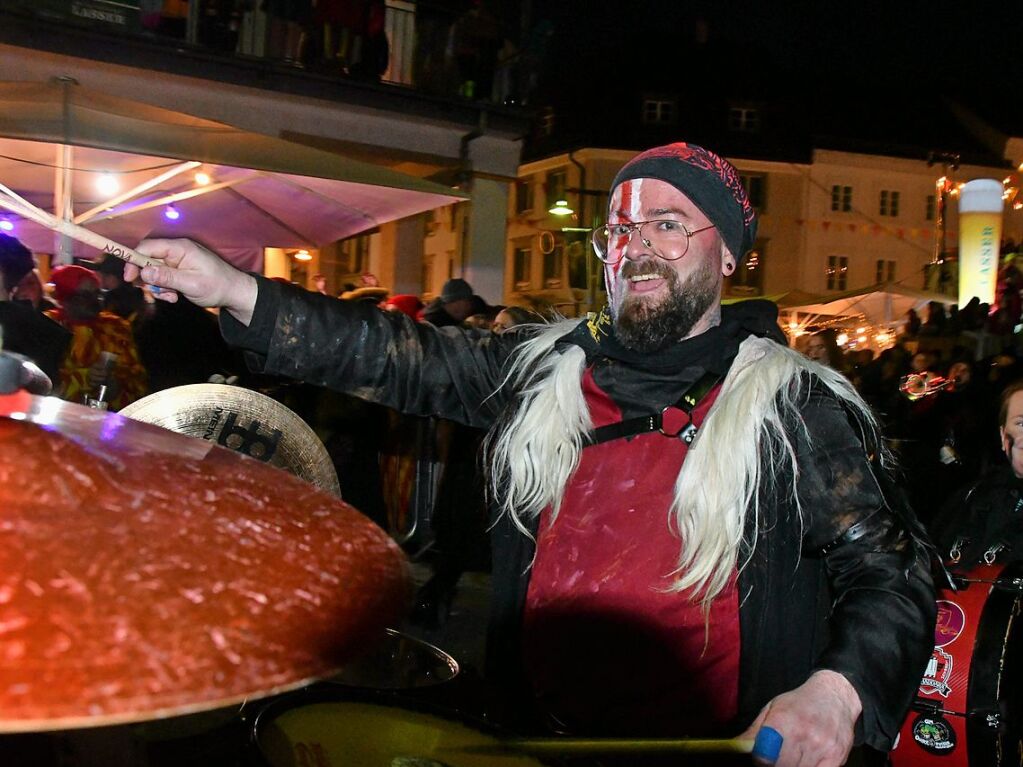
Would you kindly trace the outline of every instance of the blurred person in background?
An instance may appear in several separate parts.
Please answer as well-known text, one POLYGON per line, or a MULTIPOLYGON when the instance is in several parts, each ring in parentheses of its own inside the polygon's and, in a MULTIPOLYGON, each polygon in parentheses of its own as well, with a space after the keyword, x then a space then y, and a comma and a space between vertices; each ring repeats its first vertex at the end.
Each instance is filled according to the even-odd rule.
POLYGON ((396 311, 406 315, 412 320, 416 320, 418 315, 422 310, 424 306, 423 302, 417 296, 410 294, 398 294, 387 299, 380 305, 382 309, 390 311, 396 311))
POLYGON ((136 331, 147 315, 147 305, 143 289, 126 282, 123 278, 123 261, 109 254, 96 266, 102 292, 103 309, 129 321, 136 331))
POLYGON ((419 318, 437 327, 442 327, 459 325, 472 315, 478 307, 473 289, 468 282, 460 278, 453 278, 444 283, 440 295, 427 304, 419 318))
POLYGON ((141 362, 131 326, 127 320, 102 310, 100 283, 95 271, 76 265, 64 265, 54 269, 51 274, 55 296, 61 306, 46 314, 72 332, 73 339, 61 365, 59 375, 60 396, 66 400, 81 403, 88 398, 97 398, 101 386, 106 388, 103 399, 111 410, 118 410, 147 394, 147 374, 141 362))
POLYGON ((60 369, 71 340, 71 333, 38 310, 39 303, 34 302, 42 298, 41 282, 35 272, 35 261, 29 250, 16 238, 0 233, 0 349, 24 355, 36 363, 57 386, 60 369))
POLYGON ((499 311, 494 319, 491 328, 493 332, 500 333, 520 325, 544 323, 545 321, 542 315, 530 308, 512 305, 504 308, 499 311))
POLYGON ((807 357, 814 361, 840 371, 843 369, 843 354, 837 343, 837 333, 831 329, 825 329, 811 335, 806 344, 805 353, 807 357))
MULTIPOLYGON (((412 619, 428 627, 437 627, 448 617, 461 575, 467 571, 489 571, 491 566, 487 532, 490 526, 486 497, 485 473, 481 463, 481 452, 485 431, 442 421, 451 432, 447 441, 447 456, 433 516, 436 551, 433 561, 433 575, 418 593, 412 619)), ((509 306, 499 312, 493 322, 493 333, 504 333, 521 324, 543 322, 543 317, 525 307, 509 306)))
POLYGON ((1023 380, 1017 380, 1006 387, 1000 399, 997 434, 1003 459, 979 479, 960 489, 944 507, 931 526, 931 531, 940 552, 948 560, 967 568, 977 564, 1006 561, 1023 557, 1023 440, 1023 380))

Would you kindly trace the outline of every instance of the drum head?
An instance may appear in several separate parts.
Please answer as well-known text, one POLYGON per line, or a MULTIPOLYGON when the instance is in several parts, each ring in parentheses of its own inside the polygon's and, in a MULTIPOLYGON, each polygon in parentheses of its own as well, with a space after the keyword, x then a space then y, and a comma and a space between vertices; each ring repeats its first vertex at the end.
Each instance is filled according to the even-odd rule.
POLYGON ((328 693, 320 692, 283 698, 260 714, 254 726, 253 737, 255 748, 268 767, 301 767, 308 764, 323 767, 540 767, 541 763, 530 757, 493 751, 500 739, 452 713, 425 706, 422 701, 409 701, 397 697, 356 691, 328 693))

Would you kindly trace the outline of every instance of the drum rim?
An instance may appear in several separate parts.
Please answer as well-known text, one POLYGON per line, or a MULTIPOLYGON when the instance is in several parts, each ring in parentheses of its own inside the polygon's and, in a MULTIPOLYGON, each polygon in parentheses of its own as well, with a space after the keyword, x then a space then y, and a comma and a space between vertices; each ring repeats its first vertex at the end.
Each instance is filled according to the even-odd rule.
MULTIPOLYGON (((999 583, 1006 580, 1023 578, 1023 560, 1008 561, 992 580, 979 583, 990 583, 991 591, 980 614, 971 660, 966 697, 968 714, 965 718, 968 759, 973 763, 997 766, 1003 762, 999 759, 1002 738, 1009 734, 1002 729, 989 726, 982 716, 979 708, 982 703, 985 711, 993 708, 1004 717, 998 693, 1005 670, 1004 659, 1008 648, 1010 632, 1016 623, 1018 606, 1023 598, 1023 586, 1012 588, 999 588, 999 583), (989 673, 973 663, 973 656, 997 659, 993 672, 989 673)), ((1015 625, 1015 631, 1022 631, 1023 627, 1015 625)))
MULTIPOLYGON (((423 690, 434 688, 456 682, 463 672, 461 666, 456 658, 432 643, 393 627, 386 627, 381 634, 381 638, 394 638, 400 641, 406 641, 425 651, 444 666, 450 673, 449 677, 421 684, 388 686, 384 685, 370 685, 348 682, 331 677, 319 680, 320 684, 333 686, 382 690, 404 691, 423 690)), ((338 675, 343 675, 347 664, 341 664, 338 675)), ((351 662, 356 662, 363 656, 356 656, 351 662)), ((366 654, 371 657, 371 652, 366 654)))
POLYGON ((261 759, 263 755, 259 742, 259 731, 282 714, 299 707, 334 702, 371 704, 424 714, 472 728, 484 735, 496 738, 512 737, 514 733, 487 719, 485 715, 481 717, 465 713, 453 706, 433 702, 421 697, 405 694, 400 690, 352 687, 334 683, 319 683, 310 687, 280 696, 263 706, 255 716, 249 729, 249 742, 261 759))

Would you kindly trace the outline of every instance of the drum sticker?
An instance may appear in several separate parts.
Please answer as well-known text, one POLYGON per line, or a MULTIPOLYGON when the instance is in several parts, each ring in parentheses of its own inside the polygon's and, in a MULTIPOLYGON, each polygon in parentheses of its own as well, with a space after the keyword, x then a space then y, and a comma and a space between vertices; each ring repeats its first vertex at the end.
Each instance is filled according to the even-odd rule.
POLYGON ((919 688, 920 693, 927 695, 937 693, 947 698, 952 690, 949 684, 952 675, 953 657, 940 648, 935 647, 929 660, 919 688))
POLYGON ((932 715, 922 714, 914 720, 912 731, 914 741, 924 750, 937 755, 946 755, 951 753, 955 750, 957 743, 955 731, 947 721, 939 715, 932 715))
POLYGON ((937 600, 937 617, 935 631, 935 646, 939 648, 949 645, 960 635, 964 628, 966 623, 965 613, 959 605, 953 602, 945 600, 937 600))

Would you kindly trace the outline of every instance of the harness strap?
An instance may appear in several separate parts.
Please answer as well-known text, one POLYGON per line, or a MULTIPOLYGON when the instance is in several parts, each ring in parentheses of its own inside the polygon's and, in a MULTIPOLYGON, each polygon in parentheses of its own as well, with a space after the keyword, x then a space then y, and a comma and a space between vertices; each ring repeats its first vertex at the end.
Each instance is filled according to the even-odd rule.
POLYGON ((626 438, 659 430, 664 436, 681 438, 687 444, 691 444, 696 435, 698 427, 692 422, 692 412, 723 379, 723 375, 706 371, 703 376, 685 389, 676 405, 664 407, 660 412, 624 420, 593 429, 584 437, 583 448, 622 438, 626 438), (688 421, 677 430, 666 430, 664 415, 673 407, 683 411, 688 421))

